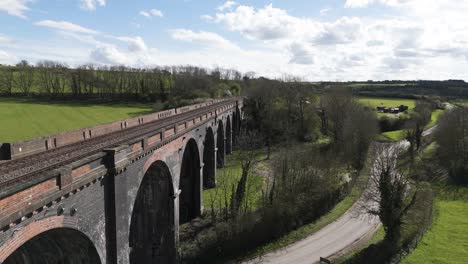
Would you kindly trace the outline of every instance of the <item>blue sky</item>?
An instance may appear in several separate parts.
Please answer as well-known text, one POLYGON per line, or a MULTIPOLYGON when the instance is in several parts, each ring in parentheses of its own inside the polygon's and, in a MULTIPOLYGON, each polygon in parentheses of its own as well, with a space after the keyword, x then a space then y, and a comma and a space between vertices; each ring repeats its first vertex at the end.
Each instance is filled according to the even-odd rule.
POLYGON ((129 66, 150 67, 157 65, 194 65, 212 68, 217 66, 236 69, 245 72, 252 71, 267 77, 282 78, 288 75, 294 75, 310 81, 331 80, 436 79, 468 79, 468 21, 465 17, 468 12, 468 1, 460 0, 443 1, 431 0, 317 0, 313 1, 297 0, 280 1, 248 0, 227 1, 209 0, 140 0, 132 1, 114 0, 0 0, 0 64, 14 64, 23 58, 33 63, 42 60, 54 60, 64 62, 73 67, 87 63, 106 65, 124 64, 129 66))

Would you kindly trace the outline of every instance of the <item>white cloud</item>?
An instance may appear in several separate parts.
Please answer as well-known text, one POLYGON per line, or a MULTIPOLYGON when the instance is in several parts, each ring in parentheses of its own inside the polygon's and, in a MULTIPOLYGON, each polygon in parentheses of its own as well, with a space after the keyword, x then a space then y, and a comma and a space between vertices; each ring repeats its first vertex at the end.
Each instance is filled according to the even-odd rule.
POLYGON ((7 64, 12 65, 10 64, 15 64, 18 60, 16 56, 10 54, 3 50, 0 50, 0 64, 7 64))
POLYGON ((260 9, 255 9, 254 7, 241 5, 234 10, 226 13, 217 13, 210 21, 225 24, 229 30, 239 32, 243 35, 251 39, 269 40, 283 38, 289 36, 308 25, 308 20, 303 20, 290 16, 285 10, 273 7, 272 3, 260 9))
POLYGON ((106 4, 106 0, 80 0, 80 8, 84 10, 92 11, 95 10, 97 5, 101 6, 105 6, 106 4))
POLYGON ((290 45, 289 50, 292 54, 292 56, 289 62, 291 63, 298 64, 305 64, 303 65, 313 64, 314 62, 313 50, 306 44, 302 43, 295 42, 290 45))
POLYGON ((131 52, 144 52, 148 50, 148 48, 146 44, 143 39, 139 36, 135 37, 116 37, 116 39, 117 39, 124 42, 128 44, 128 50, 131 52))
POLYGON ((1 0, 0 3, 0 10, 3 11, 7 12, 8 14, 22 18, 26 18, 27 17, 23 14, 30 9, 26 5, 34 0, 1 0))
POLYGON ((226 1, 225 3, 217 7, 217 8, 219 11, 223 11, 227 9, 230 9, 236 5, 237 5, 237 2, 233 1, 226 1))
POLYGON ((116 64, 129 65, 133 64, 129 57, 125 54, 119 50, 113 45, 107 44, 109 45, 103 45, 91 51, 90 56, 90 58, 94 61, 98 63, 115 65, 116 64))
POLYGON ((94 30, 80 26, 76 24, 65 21, 64 21, 43 20, 35 23, 34 22, 35 25, 57 29, 64 31, 78 33, 93 34, 97 34, 98 32, 94 30))
POLYGON ((344 17, 332 23, 324 23, 320 25, 319 33, 312 38, 315 43, 322 45, 326 45, 343 44, 350 43, 356 40, 362 32, 362 21, 358 18, 352 18, 344 17))
POLYGON ((453 64, 445 64, 446 67, 458 72, 460 67, 468 65, 468 27, 465 15, 468 11, 468 2, 461 0, 446 1, 426 0, 371 0, 367 1, 349 1, 349 7, 365 6, 376 3, 385 7, 399 10, 398 17, 392 15, 375 17, 371 15, 356 17, 340 17, 334 20, 322 21, 313 18, 293 16, 283 9, 268 5, 261 8, 241 5, 233 9, 201 17, 206 21, 223 25, 228 30, 239 33, 257 47, 262 47, 265 51, 276 52, 284 55, 288 60, 280 62, 289 65, 289 70, 294 74, 313 73, 313 77, 308 78, 331 80, 372 79, 399 78, 392 75, 419 79, 450 76, 435 72, 430 70, 433 62, 446 63, 451 59, 453 64))
POLYGON ((223 48, 226 49, 231 49, 238 47, 232 43, 228 40, 217 34, 212 32, 201 31, 199 32, 195 32, 191 30, 183 29, 176 29, 170 31, 172 38, 178 40, 206 45, 213 47, 223 48))
POLYGON ((13 40, 8 37, 0 35, 0 44, 8 44, 13 43, 13 40))
POLYGON ((352 8, 360 8, 365 7, 373 3, 375 1, 373 0, 346 0, 345 7, 352 8))
POLYGON ((139 14, 143 16, 148 18, 153 17, 163 17, 164 15, 162 11, 157 9, 152 9, 148 11, 140 11, 139 14))

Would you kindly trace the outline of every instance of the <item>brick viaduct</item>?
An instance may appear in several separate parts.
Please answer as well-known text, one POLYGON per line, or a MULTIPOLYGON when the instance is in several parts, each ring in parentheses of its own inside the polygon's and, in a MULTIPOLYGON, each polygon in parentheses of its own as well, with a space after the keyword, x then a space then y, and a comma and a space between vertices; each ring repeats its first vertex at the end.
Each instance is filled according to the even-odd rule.
POLYGON ((243 103, 241 97, 224 100, 217 100, 128 119, 108 124, 63 133, 29 141, 7 144, 0 143, 0 263, 8 264, 27 263, 63 263, 68 264, 93 263, 132 263, 177 263, 178 225, 189 222, 203 212, 202 190, 216 185, 216 168, 224 166, 224 155, 231 153, 234 135, 239 132, 243 103))

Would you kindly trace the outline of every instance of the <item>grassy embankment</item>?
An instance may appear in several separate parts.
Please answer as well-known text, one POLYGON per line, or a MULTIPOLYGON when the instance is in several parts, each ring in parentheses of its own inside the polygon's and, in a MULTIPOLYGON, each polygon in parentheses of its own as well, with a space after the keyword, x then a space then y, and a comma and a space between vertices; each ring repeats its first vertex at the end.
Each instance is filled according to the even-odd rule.
POLYGON ((115 121, 126 118, 150 113, 152 108, 148 105, 140 104, 103 104, 59 102, 33 101, 35 100, 8 98, 0 98, 0 142, 13 142, 30 139, 65 131, 72 130, 95 125, 115 121))
MULTIPOLYGON (((216 209, 225 206, 226 199, 229 204, 232 193, 232 187, 237 186, 242 174, 241 164, 238 151, 234 151, 231 155, 226 156, 225 167, 217 170, 217 187, 203 191, 203 203, 206 211, 210 210, 212 203, 216 209)), ((248 207, 251 209, 256 209, 261 198, 263 188, 266 182, 266 179, 257 173, 259 169, 265 168, 267 162, 265 161, 266 155, 265 150, 258 150, 255 156, 255 162, 254 169, 248 177, 246 195, 245 199, 248 203, 248 207)))
MULTIPOLYGON (((433 222, 431 227, 424 236, 422 240, 414 251, 401 262, 405 264, 424 263, 444 264, 455 263, 465 263, 468 259, 468 186, 457 186, 445 183, 434 183, 433 188, 436 192, 436 199, 434 205, 434 210, 433 222)), ((435 144, 431 144, 428 148, 426 154, 431 155, 435 149, 435 144)))
POLYGON ((468 259, 468 188, 450 186, 446 185, 437 187, 438 192, 434 207, 435 211, 433 222, 431 229, 427 232, 418 246, 402 263, 406 264, 419 263, 449 264, 456 263, 465 263, 468 259))

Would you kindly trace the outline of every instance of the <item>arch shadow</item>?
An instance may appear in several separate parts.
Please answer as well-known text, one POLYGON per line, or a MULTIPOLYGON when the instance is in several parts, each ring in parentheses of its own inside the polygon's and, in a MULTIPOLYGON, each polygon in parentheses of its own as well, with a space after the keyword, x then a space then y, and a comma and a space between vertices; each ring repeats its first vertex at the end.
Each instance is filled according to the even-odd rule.
POLYGON ((131 218, 129 242, 130 250, 130 264, 161 263, 174 263, 176 258, 175 245, 174 199, 174 192, 171 174, 169 169, 163 161, 155 161, 149 168, 145 174, 141 183, 134 205, 131 218))
POLYGON ((207 130, 204 142, 203 157, 203 161, 204 165, 203 170, 203 188, 212 188, 216 186, 216 173, 215 148, 214 135, 213 131, 210 126, 207 130))
POLYGON ((85 234, 75 229, 63 227, 48 230, 33 237, 13 252, 2 264, 21 264, 25 263, 30 264, 100 264, 101 262, 98 252, 90 239, 85 234))
POLYGON ((216 158, 217 164, 217 168, 223 168, 225 163, 224 164, 225 152, 225 139, 223 121, 221 120, 220 119, 218 123, 217 134, 216 146, 217 148, 217 154, 216 158))
POLYGON ((196 141, 192 138, 187 143, 184 152, 181 167, 180 181, 179 188, 181 192, 179 199, 179 223, 182 224, 186 223, 199 216, 201 212, 201 190, 200 163, 199 150, 196 141))
POLYGON ((226 154, 231 154, 232 152, 232 133, 231 124, 231 120, 230 116, 227 117, 226 126, 226 154))

